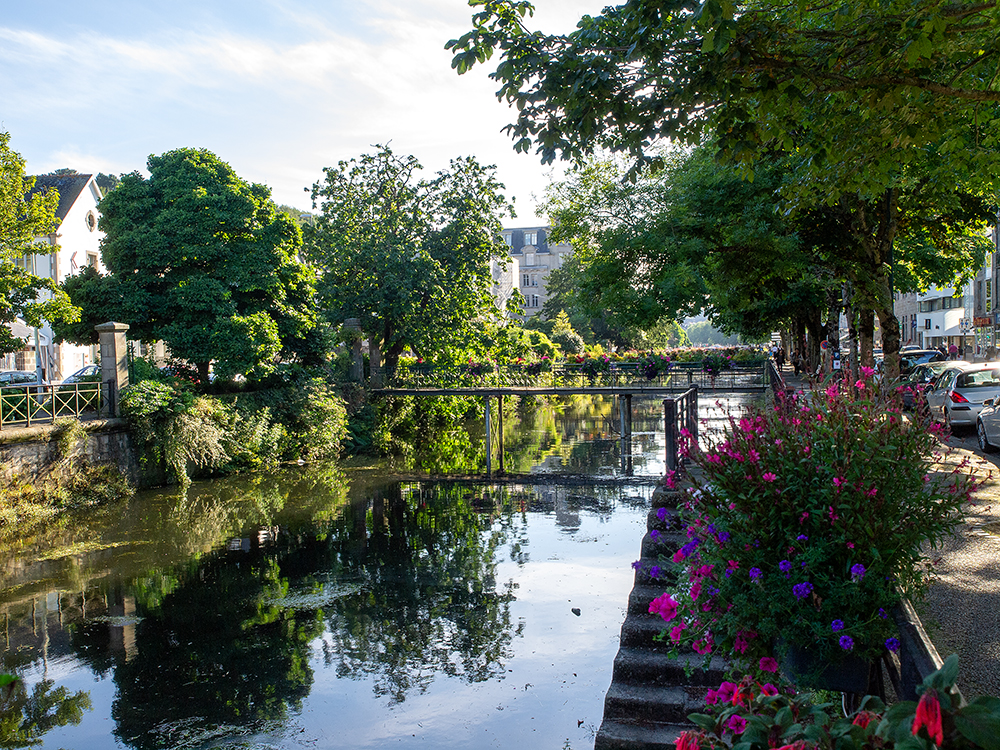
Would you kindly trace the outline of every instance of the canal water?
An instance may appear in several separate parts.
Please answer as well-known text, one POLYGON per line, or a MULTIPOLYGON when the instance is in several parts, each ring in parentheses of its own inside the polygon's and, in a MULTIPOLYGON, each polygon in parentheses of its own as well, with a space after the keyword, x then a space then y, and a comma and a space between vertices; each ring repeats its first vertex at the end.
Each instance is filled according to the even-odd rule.
POLYGON ((269 475, 224 479, 150 492, 9 545, 0 559, 0 609, 4 627, 4 671, 20 676, 21 684, 1 705, 0 741, 5 747, 78 748, 466 748, 470 747, 591 748, 601 718, 612 667, 653 486, 665 469, 660 401, 636 401, 630 461, 614 431, 617 420, 611 400, 576 398, 510 415, 505 436, 509 469, 532 475, 515 483, 422 477, 420 471, 443 463, 469 474, 468 462, 482 459, 482 439, 474 423, 444 449, 417 451, 403 463, 309 465, 269 475))

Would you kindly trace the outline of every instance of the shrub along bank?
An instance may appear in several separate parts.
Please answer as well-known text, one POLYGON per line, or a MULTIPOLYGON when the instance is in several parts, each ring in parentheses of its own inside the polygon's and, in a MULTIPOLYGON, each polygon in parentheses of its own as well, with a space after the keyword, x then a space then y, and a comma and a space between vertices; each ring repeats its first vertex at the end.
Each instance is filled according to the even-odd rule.
POLYGON ((346 432, 347 416, 344 400, 335 388, 320 378, 302 377, 300 381, 262 390, 219 395, 198 395, 182 379, 144 380, 121 390, 121 412, 130 424, 142 469, 148 473, 165 472, 166 481, 187 485, 193 476, 210 476, 252 470, 273 468, 282 462, 336 457, 346 432))

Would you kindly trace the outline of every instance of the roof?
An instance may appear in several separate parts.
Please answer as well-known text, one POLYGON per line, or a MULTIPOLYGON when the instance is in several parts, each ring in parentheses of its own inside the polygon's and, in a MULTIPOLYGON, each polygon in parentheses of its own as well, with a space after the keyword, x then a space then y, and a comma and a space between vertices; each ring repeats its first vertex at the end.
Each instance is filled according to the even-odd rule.
POLYGON ((51 174, 39 175, 35 177, 36 181, 30 195, 42 192, 54 187, 59 191, 59 204, 57 208, 56 215, 60 221, 64 220, 69 211, 81 193, 92 178, 93 174, 74 174, 51 174))

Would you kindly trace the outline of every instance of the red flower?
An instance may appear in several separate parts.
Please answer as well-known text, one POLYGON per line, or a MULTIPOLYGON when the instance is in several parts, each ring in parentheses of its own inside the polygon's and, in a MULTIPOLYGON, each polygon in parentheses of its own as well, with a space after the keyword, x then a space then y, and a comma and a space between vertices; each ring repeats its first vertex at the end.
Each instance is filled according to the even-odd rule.
POLYGON ((682 732, 678 738, 676 745, 676 750, 699 750, 700 746, 698 741, 698 737, 695 733, 689 732, 682 732))
POLYGON ((915 718, 911 731, 916 736, 921 727, 925 728, 929 737, 940 747, 943 742, 943 733, 940 703, 934 690, 929 690, 921 696, 917 706, 915 718))
POLYGON ((866 729, 872 720, 881 718, 879 714, 869 711, 862 711, 857 714, 851 723, 866 729))

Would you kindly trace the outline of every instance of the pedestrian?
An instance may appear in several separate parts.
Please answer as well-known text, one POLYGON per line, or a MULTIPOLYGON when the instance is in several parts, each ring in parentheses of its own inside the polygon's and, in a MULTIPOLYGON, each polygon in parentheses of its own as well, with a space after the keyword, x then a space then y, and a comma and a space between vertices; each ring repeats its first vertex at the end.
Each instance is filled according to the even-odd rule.
POLYGON ((949 359, 954 360, 958 360, 958 349, 957 344, 951 343, 948 348, 949 359))
POLYGON ((798 350, 794 349, 791 355, 791 363, 795 374, 797 377, 800 373, 801 364, 801 358, 798 350))

